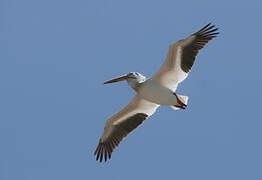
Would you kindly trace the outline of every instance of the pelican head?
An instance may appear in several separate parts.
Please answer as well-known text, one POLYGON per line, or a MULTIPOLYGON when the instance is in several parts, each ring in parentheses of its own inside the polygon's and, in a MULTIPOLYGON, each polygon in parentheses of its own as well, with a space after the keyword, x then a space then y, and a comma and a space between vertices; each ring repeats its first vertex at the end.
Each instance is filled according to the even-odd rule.
POLYGON ((105 81, 104 84, 107 84, 121 81, 126 80, 129 85, 135 90, 137 90, 139 87, 141 83, 143 83, 146 79, 146 77, 141 74, 137 72, 131 72, 126 75, 116 78, 113 79, 108 81, 105 81))

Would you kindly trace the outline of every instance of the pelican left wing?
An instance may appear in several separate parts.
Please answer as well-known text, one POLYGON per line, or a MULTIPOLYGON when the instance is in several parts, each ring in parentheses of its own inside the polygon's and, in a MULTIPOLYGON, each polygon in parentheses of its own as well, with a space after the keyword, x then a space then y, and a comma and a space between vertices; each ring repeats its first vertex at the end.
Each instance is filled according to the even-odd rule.
POLYGON ((210 40, 216 37, 219 33, 217 32, 218 28, 215 28, 215 25, 211 25, 211 22, 204 27, 195 33, 185 39, 184 39, 172 44, 169 49, 167 57, 164 63, 158 71, 154 74, 152 78, 157 81, 162 85, 166 87, 175 91, 178 84, 184 80, 187 76, 191 69, 198 53, 210 40))
POLYGON ((104 156, 104 160, 106 161, 111 158, 111 154, 115 148, 119 145, 123 138, 125 137, 136 128, 146 119, 154 113, 159 106, 159 105, 150 102, 141 98, 137 95, 136 95, 129 104, 117 113, 107 120, 102 137, 100 138, 99 143, 96 150, 94 154, 96 156, 96 160, 98 160, 102 162, 104 156))

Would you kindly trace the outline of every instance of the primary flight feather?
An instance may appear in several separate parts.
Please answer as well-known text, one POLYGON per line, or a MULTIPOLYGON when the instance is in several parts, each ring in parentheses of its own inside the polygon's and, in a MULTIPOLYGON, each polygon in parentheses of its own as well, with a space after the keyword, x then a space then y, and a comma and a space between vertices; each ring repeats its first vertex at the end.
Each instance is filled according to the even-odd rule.
POLYGON ((111 155, 113 151, 120 143, 124 137, 125 137, 136 128, 145 120, 155 112, 160 105, 165 105, 170 106, 174 109, 185 109, 187 105, 188 96, 178 95, 175 92, 179 83, 186 79, 193 65, 199 50, 203 48, 209 41, 218 35, 217 28, 210 23, 190 36, 184 39, 172 44, 169 48, 168 54, 166 59, 161 67, 150 79, 146 79, 142 74, 136 72, 132 72, 120 77, 104 82, 106 84, 126 80, 131 87, 136 91, 136 95, 127 106, 126 106, 107 120, 104 131, 94 154, 97 160, 101 162, 111 158, 111 155))

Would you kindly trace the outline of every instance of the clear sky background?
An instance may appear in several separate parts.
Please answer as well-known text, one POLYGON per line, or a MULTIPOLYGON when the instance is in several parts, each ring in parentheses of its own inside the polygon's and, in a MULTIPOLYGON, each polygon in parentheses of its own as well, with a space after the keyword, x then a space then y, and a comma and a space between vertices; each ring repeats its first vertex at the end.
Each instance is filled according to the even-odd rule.
POLYGON ((262 180, 262 120, 261 115, 262 85, 261 60, 262 22, 262 2, 258 0, 242 1, 232 1, 226 0, 214 1, 186 0, 182 1, 166 0, 156 1, 90 0, 22 0, 0 0, 0 180, 73 180, 101 179, 118 180, 145 179, 218 180, 245 179, 262 180), (209 22, 215 23, 220 29, 219 37, 213 40, 201 51, 189 76, 179 87, 177 93, 190 96, 188 108, 183 111, 175 111, 168 107, 160 107, 155 114, 123 141, 113 154, 110 161, 102 164, 95 161, 93 154, 103 130, 106 119, 130 101, 135 93, 125 82, 109 85, 102 85, 103 81, 133 71, 138 71, 149 77, 158 70, 165 58, 170 44, 184 38, 200 29, 209 22))

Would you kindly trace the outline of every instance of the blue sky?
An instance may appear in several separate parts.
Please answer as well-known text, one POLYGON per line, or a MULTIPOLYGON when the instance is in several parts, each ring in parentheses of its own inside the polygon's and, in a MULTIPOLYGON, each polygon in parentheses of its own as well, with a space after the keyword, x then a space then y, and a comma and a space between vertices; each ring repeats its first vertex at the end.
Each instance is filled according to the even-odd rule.
POLYGON ((0 170, 0 180, 10 180, 105 179, 174 179, 187 180, 196 179, 203 180, 262 179, 262 148, 261 93, 262 87, 261 62, 262 2, 257 0, 241 1, 195 1, 191 0, 182 1, 164 0, 160 1, 80 0, 71 1, 65 0, 47 0, 43 1, 29 0, 0 0, 0 7, 0 170), (215 23, 220 29, 220 36, 212 41, 201 51, 189 76, 179 87, 177 93, 190 96, 188 108, 184 111, 175 111, 168 107, 162 107, 138 129, 123 141, 113 154, 109 163, 97 163, 93 155, 107 118, 129 102, 135 93, 124 82, 105 86, 102 81, 133 71, 138 71, 149 77, 158 70, 165 58, 170 44, 197 31, 209 22, 215 23))

